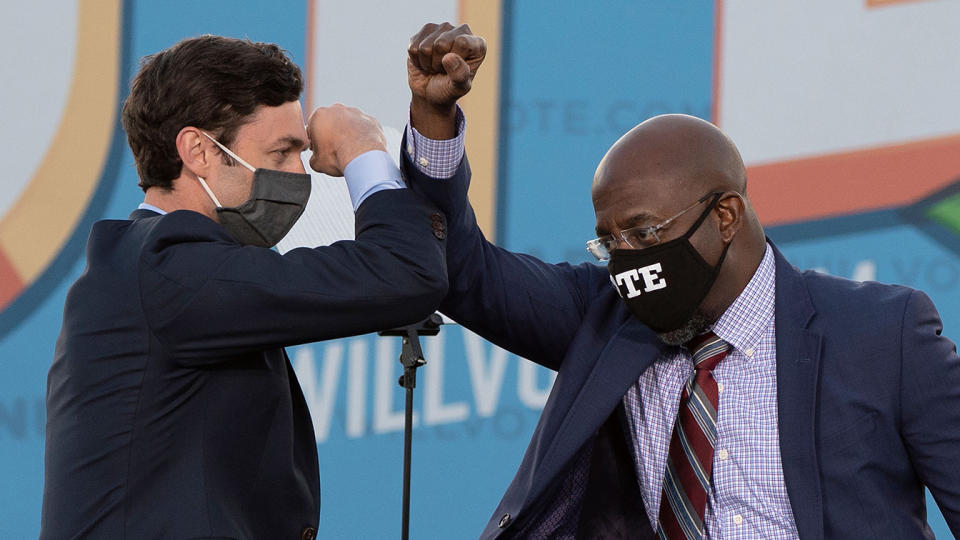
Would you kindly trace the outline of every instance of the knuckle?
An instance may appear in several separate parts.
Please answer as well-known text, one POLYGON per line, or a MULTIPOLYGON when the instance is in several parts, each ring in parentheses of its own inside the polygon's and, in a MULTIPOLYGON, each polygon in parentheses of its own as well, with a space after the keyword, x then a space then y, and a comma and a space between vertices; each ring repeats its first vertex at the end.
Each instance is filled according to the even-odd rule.
POLYGON ((471 48, 476 51, 481 52, 486 52, 486 43, 485 39, 479 36, 473 36, 474 39, 470 40, 471 42, 471 48))

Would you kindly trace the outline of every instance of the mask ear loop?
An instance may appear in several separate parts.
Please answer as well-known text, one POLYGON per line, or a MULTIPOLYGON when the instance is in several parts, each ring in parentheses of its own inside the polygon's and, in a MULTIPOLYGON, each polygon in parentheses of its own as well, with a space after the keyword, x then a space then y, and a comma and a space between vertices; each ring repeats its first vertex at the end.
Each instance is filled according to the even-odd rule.
POLYGON ((218 146, 219 148, 252 172, 257 170, 249 164, 210 135, 206 132, 201 130, 200 132, 218 146))
POLYGON ((718 202, 723 193, 718 193, 713 194, 710 202, 694 224, 681 238, 687 239, 694 234, 718 202))
POLYGON ((714 280, 718 276, 721 268, 726 256, 732 242, 726 244, 716 265, 713 272, 714 274, 714 280))
MULTIPOLYGON (((715 206, 723 194, 718 192, 713 195, 713 200, 708 205, 708 207, 698 219, 694 226, 685 236, 688 238, 693 234, 715 206)), ((713 275, 712 280, 715 280, 719 274, 721 268, 731 244, 732 242, 726 244, 717 263, 713 268, 713 275)))
MULTIPOLYGON (((219 147, 219 148, 252 172, 257 170, 205 131, 199 130, 202 134, 219 147)), ((196 175, 202 187, 215 204, 218 209, 223 207, 217 198, 210 189, 204 179, 198 175, 196 175)))
POLYGON ((222 208, 222 205, 210 189, 204 179, 197 174, 197 179, 198 179, 202 187, 215 204, 217 208, 222 208))

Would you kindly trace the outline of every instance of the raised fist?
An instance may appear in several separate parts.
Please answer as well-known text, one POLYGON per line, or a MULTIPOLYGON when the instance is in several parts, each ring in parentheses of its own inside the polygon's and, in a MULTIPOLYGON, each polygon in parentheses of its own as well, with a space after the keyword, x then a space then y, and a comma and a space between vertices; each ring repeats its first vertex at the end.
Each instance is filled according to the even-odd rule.
POLYGON ((473 35, 466 24, 455 27, 446 22, 438 25, 431 23, 424 25, 421 30, 412 37, 409 44, 407 64, 409 85, 415 102, 419 100, 439 110, 452 109, 458 99, 469 92, 474 77, 486 54, 486 43, 482 37, 473 35))
POLYGON ((329 107, 318 107, 312 112, 308 121, 307 130, 312 154, 309 165, 313 170, 332 176, 342 176, 344 169, 351 160, 363 153, 373 150, 386 150, 386 142, 381 127, 375 118, 364 113, 359 109, 337 104, 329 107))

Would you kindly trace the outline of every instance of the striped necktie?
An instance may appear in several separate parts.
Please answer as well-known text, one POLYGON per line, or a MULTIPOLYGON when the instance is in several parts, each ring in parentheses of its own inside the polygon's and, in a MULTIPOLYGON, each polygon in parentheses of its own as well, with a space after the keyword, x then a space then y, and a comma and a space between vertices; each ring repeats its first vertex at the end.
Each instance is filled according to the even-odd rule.
POLYGON ((719 395, 717 383, 712 374, 712 370, 726 355, 730 346, 710 331, 689 341, 686 348, 691 351, 695 369, 682 391, 679 410, 671 441, 663 483, 657 530, 659 538, 666 540, 700 540, 704 535, 704 515, 712 479, 712 464, 716 439, 717 408, 719 395))

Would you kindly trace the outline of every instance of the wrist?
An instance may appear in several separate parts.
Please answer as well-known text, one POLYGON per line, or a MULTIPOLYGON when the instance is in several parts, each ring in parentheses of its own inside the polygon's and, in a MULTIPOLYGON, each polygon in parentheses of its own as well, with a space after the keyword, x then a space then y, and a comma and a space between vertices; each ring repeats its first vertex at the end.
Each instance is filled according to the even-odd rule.
POLYGON ((447 140, 456 137, 457 133, 456 126, 457 109, 455 101, 449 104, 440 105, 430 102, 422 97, 414 95, 411 100, 410 113, 411 125, 423 136, 433 140, 447 140))
POLYGON ((404 185, 401 172, 393 158, 385 151, 376 150, 363 153, 352 160, 344 169, 344 179, 355 211, 366 197, 378 190, 403 188, 404 185))
POLYGON ((338 150, 337 155, 337 161, 339 162, 341 170, 345 171, 347 166, 358 157, 372 151, 381 151, 386 152, 386 145, 379 141, 370 141, 362 142, 358 141, 360 144, 353 144, 345 148, 338 150))

